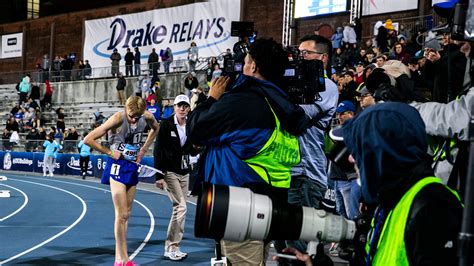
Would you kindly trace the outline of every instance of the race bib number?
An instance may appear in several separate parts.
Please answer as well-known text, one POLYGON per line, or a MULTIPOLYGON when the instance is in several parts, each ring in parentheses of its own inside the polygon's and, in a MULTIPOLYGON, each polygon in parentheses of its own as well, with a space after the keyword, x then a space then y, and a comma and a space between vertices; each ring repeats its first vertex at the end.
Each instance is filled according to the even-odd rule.
POLYGON ((126 144, 122 153, 122 154, 126 160, 133 161, 135 161, 137 158, 137 156, 139 149, 138 145, 136 145, 126 144))
POLYGON ((119 176, 120 169, 120 165, 114 163, 114 164, 111 165, 111 167, 110 174, 112 175, 119 176))

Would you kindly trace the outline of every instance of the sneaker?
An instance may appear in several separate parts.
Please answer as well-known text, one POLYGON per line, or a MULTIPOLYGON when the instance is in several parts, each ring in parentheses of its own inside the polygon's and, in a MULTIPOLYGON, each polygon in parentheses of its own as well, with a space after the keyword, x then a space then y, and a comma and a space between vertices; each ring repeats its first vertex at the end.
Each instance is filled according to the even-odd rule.
POLYGON ((47 174, 45 173, 43 173, 43 176, 47 176, 47 174))
POLYGON ((52 177, 55 175, 52 173, 50 173, 49 176, 52 177))
POLYGON ((179 256, 183 257, 187 257, 188 254, 184 252, 182 252, 178 247, 175 251, 179 256))
POLYGON ((179 250, 172 250, 168 252, 164 252, 164 257, 166 257, 170 259, 171 260, 175 261, 179 261, 185 258, 184 256, 180 256, 177 251, 179 250))
POLYGON ((128 261, 125 265, 126 266, 138 266, 138 264, 137 264, 132 261, 128 261))
POLYGON ((123 262, 119 262, 115 261, 114 264, 114 266, 123 266, 123 262))

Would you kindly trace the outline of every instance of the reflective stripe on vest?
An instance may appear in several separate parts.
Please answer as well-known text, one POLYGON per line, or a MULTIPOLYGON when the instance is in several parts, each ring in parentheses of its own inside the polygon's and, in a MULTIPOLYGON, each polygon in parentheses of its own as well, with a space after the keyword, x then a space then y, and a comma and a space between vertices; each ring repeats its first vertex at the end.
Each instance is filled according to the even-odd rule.
POLYGON ((254 157, 242 161, 244 161, 250 167, 267 183, 274 187, 285 188, 289 188, 291 180, 290 172, 291 168, 298 164, 301 160, 299 147, 298 138, 281 129, 279 120, 267 100, 267 102, 274 116, 276 126, 270 138, 261 149, 254 157))
MULTIPOLYGON (((376 249, 375 255, 372 259, 372 265, 397 266, 409 265, 404 242, 405 229, 409 213, 415 196, 427 185, 435 183, 442 184, 442 180, 436 177, 426 177, 417 182, 413 187, 408 190, 394 208, 388 215, 385 221, 376 249)), ((445 186, 448 189, 454 194, 460 202, 460 198, 456 192, 445 186)), ((369 252, 370 243, 368 242, 366 246, 366 252, 369 252)), ((372 220, 372 225, 375 223, 372 220)))

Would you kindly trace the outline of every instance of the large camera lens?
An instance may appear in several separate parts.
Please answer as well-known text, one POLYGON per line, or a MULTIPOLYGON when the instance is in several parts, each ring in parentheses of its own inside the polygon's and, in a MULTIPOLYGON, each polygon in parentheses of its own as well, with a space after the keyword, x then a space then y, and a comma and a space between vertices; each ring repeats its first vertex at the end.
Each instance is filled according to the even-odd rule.
POLYGON ((355 233, 355 223, 340 216, 334 215, 322 210, 274 202, 267 196, 254 193, 249 189, 219 185, 206 184, 198 198, 197 210, 195 222, 195 237, 211 238, 217 240, 221 239, 239 242, 249 239, 254 240, 295 240, 299 239, 308 241, 320 239, 328 241, 339 241, 343 239, 352 239, 355 233))

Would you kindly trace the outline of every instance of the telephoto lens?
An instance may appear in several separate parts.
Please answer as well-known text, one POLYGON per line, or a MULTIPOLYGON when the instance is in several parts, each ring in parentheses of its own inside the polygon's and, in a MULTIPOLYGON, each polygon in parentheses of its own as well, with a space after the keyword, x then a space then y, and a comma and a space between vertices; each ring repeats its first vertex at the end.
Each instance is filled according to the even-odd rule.
POLYGON ((295 240, 299 239, 308 241, 317 240, 331 241, 335 242, 353 239, 356 229, 355 223, 340 216, 329 213, 323 210, 273 202, 268 196, 254 193, 250 189, 246 188, 209 184, 205 184, 198 198, 195 226, 195 237, 209 238, 218 240, 222 239, 231 241, 240 242, 248 239, 253 240, 295 240))

